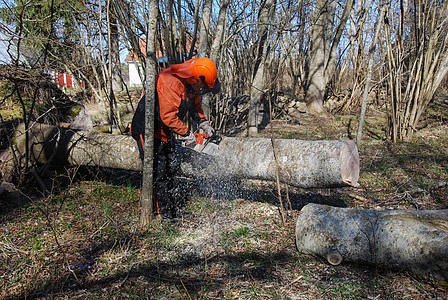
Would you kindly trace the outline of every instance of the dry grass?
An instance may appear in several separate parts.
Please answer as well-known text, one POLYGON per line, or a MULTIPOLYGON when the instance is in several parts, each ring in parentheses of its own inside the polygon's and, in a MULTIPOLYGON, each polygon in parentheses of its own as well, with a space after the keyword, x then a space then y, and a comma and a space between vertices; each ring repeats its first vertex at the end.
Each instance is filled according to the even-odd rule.
MULTIPOLYGON (((361 164, 360 189, 349 188, 308 190, 289 188, 292 210, 288 210, 287 223, 283 226, 280 218, 275 184, 269 182, 249 181, 210 183, 181 180, 179 184, 184 188, 190 199, 186 208, 193 215, 175 223, 156 220, 146 229, 139 228, 139 174, 113 173, 106 177, 83 181, 76 177, 71 185, 50 197, 22 200, 14 199, 3 202, 0 227, 0 259, 1 297, 5 299, 33 298, 46 299, 254 299, 446 299, 447 287, 423 280, 411 274, 368 266, 347 263, 334 267, 319 259, 297 253, 294 244, 295 221, 301 207, 311 202, 360 208, 401 209, 448 209, 447 106, 432 106, 422 123, 422 128, 411 143, 388 144, 384 139, 383 116, 378 112, 370 111, 367 118, 368 125, 360 152, 361 164)), ((332 139, 348 138, 356 132, 357 122, 354 114, 322 117, 303 116, 299 125, 281 121, 274 122, 275 136, 279 138, 332 139)), ((271 132, 267 129, 259 135, 268 137, 271 132)), ((284 200, 287 188, 283 185, 284 200)))

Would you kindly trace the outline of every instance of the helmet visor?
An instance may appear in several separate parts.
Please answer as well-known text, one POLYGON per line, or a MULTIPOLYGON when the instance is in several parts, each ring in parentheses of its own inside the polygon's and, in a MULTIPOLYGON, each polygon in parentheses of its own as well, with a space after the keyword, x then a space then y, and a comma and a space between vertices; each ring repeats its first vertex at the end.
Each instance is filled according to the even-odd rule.
POLYGON ((204 88, 203 88, 201 93, 203 94, 212 93, 216 95, 217 94, 221 91, 221 84, 218 78, 217 78, 213 87, 209 87, 203 80, 202 83, 204 84, 204 88))

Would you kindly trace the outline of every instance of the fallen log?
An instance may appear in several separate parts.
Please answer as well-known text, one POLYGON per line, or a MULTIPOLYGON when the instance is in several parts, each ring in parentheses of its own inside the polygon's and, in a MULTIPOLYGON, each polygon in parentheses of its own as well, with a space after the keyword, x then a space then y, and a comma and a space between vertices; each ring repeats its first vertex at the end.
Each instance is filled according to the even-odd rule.
POLYGON ((308 204, 301 211, 296 224, 296 246, 300 252, 326 258, 331 264, 336 265, 344 261, 369 264, 394 269, 410 271, 432 280, 448 282, 448 210, 430 210, 422 211, 400 210, 362 210, 346 208, 338 208, 324 205, 308 204))
POLYGON ((272 139, 262 138, 224 138, 220 145, 219 160, 217 164, 221 174, 225 176, 269 180, 275 181, 277 169, 281 182, 304 188, 325 187, 348 185, 357 186, 359 177, 359 158, 356 145, 352 140, 342 141, 338 140, 324 141, 313 141, 289 139, 275 139, 275 153, 272 139))
MULTIPOLYGON (((347 185, 358 186, 359 168, 359 159, 356 144, 352 141, 326 141, 276 140, 277 160, 274 155, 273 145, 270 139, 256 138, 233 138, 227 137, 220 143, 218 155, 214 156, 199 154, 183 148, 178 151, 181 162, 180 168, 184 176, 193 177, 222 178, 240 178, 270 180, 276 180, 276 172, 278 171, 280 181, 294 186, 307 188, 312 187, 327 187, 347 185)), ((119 136, 89 131, 79 131, 40 124, 35 124, 29 130, 29 149, 33 159, 42 164, 47 162, 62 164, 94 166, 141 171, 142 167, 135 141, 129 136, 119 136)), ((20 156, 25 154, 25 141, 24 126, 20 125, 15 132, 15 147, 20 156)))
MULTIPOLYGON (((28 130, 29 142, 29 151, 33 160, 42 164, 48 163, 59 164, 94 166, 128 170, 141 171, 142 167, 135 141, 130 136, 105 134, 92 131, 85 131, 75 130, 68 128, 63 128, 36 123, 28 130)), ((22 123, 16 130, 14 136, 14 147, 16 152, 20 155, 24 155, 26 151, 26 138, 24 125, 22 123)))

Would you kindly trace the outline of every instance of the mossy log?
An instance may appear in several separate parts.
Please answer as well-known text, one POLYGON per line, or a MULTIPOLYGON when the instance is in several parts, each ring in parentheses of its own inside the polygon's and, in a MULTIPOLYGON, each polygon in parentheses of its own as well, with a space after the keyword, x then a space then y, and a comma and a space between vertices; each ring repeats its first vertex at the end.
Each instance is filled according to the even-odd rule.
MULTIPOLYGON (((276 171, 280 181, 294 186, 307 188, 312 187, 326 187, 348 185, 358 186, 359 168, 359 159, 356 144, 352 141, 309 141, 280 139, 275 141, 276 159, 272 140, 263 138, 234 138, 229 137, 223 139, 219 147, 218 155, 214 156, 198 154, 184 148, 178 151, 181 163, 180 170, 184 176, 214 178, 240 178, 270 180, 276 180, 276 171)), ((88 131, 80 131, 39 124, 34 124, 28 131, 31 158, 40 163, 48 163, 95 166, 140 171, 142 167, 135 141, 129 136, 120 136, 88 131)), ((25 137, 23 124, 15 131, 15 147, 19 154, 25 154, 25 137)))
POLYGON ((426 278, 438 281, 448 282, 448 210, 423 210, 419 211, 407 210, 362 210, 346 208, 338 208, 324 205, 308 204, 301 211, 296 224, 296 244, 299 251, 305 253, 325 258, 332 264, 337 265, 342 261, 371 264, 394 270, 405 270, 419 274, 426 278), (335 255, 341 256, 339 260, 335 255))

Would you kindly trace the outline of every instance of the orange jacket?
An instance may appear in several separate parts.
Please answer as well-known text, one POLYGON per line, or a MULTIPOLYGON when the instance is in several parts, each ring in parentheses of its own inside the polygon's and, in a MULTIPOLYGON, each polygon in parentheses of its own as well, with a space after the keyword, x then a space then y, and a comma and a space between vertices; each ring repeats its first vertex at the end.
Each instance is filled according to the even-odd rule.
POLYGON ((157 100, 156 101, 156 113, 161 119, 157 118, 166 126, 156 126, 155 138, 161 139, 165 141, 169 140, 170 134, 169 129, 172 129, 176 134, 184 135, 188 132, 188 128, 183 124, 182 120, 188 111, 195 122, 199 124, 206 119, 201 104, 201 95, 187 89, 186 80, 194 77, 190 69, 190 65, 194 59, 191 59, 181 64, 175 64, 159 73, 156 79, 157 100))
MULTIPOLYGON (((188 111, 195 122, 198 124, 206 120, 201 104, 201 95, 193 90, 186 82, 189 78, 194 78, 190 69, 192 59, 184 63, 173 65, 159 73, 156 78, 156 96, 155 119, 155 138, 166 142, 172 138, 173 132, 182 135, 188 134, 188 128, 183 124, 182 120, 188 111)), ((137 140, 141 140, 143 145, 143 138, 145 127, 145 94, 143 94, 139 102, 132 121, 131 129, 132 136, 137 140)))

